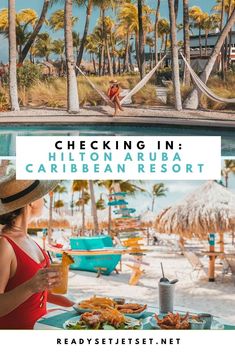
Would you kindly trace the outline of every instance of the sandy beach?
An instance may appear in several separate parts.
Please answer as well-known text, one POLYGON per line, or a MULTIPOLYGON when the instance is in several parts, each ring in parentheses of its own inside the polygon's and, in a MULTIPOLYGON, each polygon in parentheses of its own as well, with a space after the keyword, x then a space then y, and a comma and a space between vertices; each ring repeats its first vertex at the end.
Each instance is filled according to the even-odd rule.
MULTIPOLYGON (((69 280, 69 293, 79 301, 80 298, 87 298, 95 294, 101 296, 124 297, 128 300, 145 303, 158 305, 158 282, 161 277, 161 273, 160 262, 163 262, 166 277, 170 279, 178 278, 179 282, 176 284, 175 293, 175 305, 193 311, 204 312, 208 312, 223 319, 227 323, 235 324, 235 282, 231 275, 222 276, 221 272, 214 283, 208 282, 206 275, 202 270, 199 274, 192 272, 192 268, 186 258, 173 248, 171 250, 165 246, 148 246, 150 252, 144 257, 144 261, 149 263, 149 266, 144 266, 145 274, 142 278, 137 286, 132 286, 128 284, 130 276, 130 269, 125 265, 129 263, 130 257, 127 255, 123 256, 122 270, 119 274, 113 273, 109 276, 102 276, 98 278, 96 273, 92 273, 80 271, 70 271, 69 280)), ((208 265, 208 257, 202 257, 201 259, 206 268, 208 265)))

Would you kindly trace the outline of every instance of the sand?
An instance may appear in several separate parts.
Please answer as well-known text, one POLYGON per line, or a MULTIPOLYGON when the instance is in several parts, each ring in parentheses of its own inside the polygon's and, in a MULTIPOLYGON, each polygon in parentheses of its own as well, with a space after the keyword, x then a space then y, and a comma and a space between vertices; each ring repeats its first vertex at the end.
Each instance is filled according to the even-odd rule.
MULTIPOLYGON (((69 280, 69 294, 76 297, 79 302, 79 298, 89 297, 95 294, 109 296, 117 297, 121 296, 133 301, 158 305, 158 282, 161 276, 160 263, 162 261, 164 265, 166 278, 173 279, 177 277, 180 281, 176 284, 175 291, 175 306, 183 307, 192 311, 207 312, 220 317, 227 323, 235 324, 235 279, 230 275, 222 276, 222 268, 220 268, 217 277, 216 282, 212 283, 207 280, 206 274, 202 271, 198 274, 192 272, 192 268, 186 258, 178 252, 176 254, 176 248, 165 246, 150 246, 149 249, 153 251, 146 255, 144 260, 150 263, 150 266, 143 266, 146 272, 137 286, 131 286, 127 283, 130 277, 130 269, 124 264, 129 263, 128 256, 123 256, 123 271, 119 274, 112 273, 110 276, 103 276, 96 278, 96 273, 91 273, 79 271, 70 271, 69 280)), ((202 258, 204 265, 208 266, 208 258, 206 257, 202 258)))

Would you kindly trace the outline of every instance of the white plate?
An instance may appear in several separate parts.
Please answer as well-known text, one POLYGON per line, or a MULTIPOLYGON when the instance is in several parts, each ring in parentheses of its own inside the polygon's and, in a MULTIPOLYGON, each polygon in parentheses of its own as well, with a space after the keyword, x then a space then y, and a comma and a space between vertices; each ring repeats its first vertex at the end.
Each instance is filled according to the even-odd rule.
MULTIPOLYGON (((70 324, 76 324, 80 319, 81 315, 74 317, 64 322, 63 327, 65 329, 67 329, 67 326, 70 324)), ((130 330, 131 328, 132 327, 138 325, 140 326, 139 329, 143 328, 142 327, 141 322, 140 324, 139 320, 133 318, 127 317, 129 318, 126 318, 130 326, 130 330)))

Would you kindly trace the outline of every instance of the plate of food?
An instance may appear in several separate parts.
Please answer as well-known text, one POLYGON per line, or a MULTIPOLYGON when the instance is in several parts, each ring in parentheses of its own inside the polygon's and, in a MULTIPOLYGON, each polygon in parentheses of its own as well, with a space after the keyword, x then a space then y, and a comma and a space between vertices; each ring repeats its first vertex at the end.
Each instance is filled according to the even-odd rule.
POLYGON ((71 330, 129 330, 134 330, 141 329, 141 323, 137 319, 126 317, 117 310, 113 309, 106 308, 105 310, 99 311, 87 312, 66 321, 63 325, 64 329, 71 330))
POLYGON ((155 314, 150 320, 150 324, 154 329, 169 330, 191 329, 190 328, 189 315, 189 313, 184 314, 186 315, 182 315, 178 313, 169 313, 166 315, 159 315, 155 314))
POLYGON ((143 305, 135 303, 126 303, 121 305, 119 304, 116 305, 116 309, 120 312, 126 316, 138 319, 143 318, 145 311, 146 313, 147 305, 143 305))
POLYGON ((116 308, 114 307, 118 304, 115 301, 109 298, 105 297, 100 297, 94 296, 90 298, 82 301, 76 304, 74 304, 73 308, 79 313, 91 312, 94 311, 101 310, 107 308, 116 308))

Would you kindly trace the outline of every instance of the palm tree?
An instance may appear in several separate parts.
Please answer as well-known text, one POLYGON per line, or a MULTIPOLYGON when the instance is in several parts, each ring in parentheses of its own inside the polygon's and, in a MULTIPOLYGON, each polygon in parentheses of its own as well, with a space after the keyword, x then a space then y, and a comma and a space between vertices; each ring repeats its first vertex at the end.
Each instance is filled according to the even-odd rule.
POLYGON ((94 189, 94 182, 91 180, 88 181, 90 194, 91 200, 91 208, 93 220, 94 226, 94 230, 95 234, 99 234, 99 226, 97 212, 95 196, 94 189))
MULTIPOLYGON (((77 203, 76 204, 77 206, 81 206, 82 210, 82 236, 86 235, 85 234, 85 205, 87 202, 86 192, 88 189, 88 184, 87 180, 74 180, 72 183, 72 196, 75 192, 79 192, 80 193, 80 197, 77 203)), ((73 195, 72 197, 72 205, 73 203, 73 195)))
POLYGON ((167 45, 168 37, 170 33, 170 24, 168 20, 164 18, 160 18, 158 22, 158 32, 160 39, 161 37, 160 55, 162 54, 164 45, 165 43, 165 47, 164 51, 166 52, 167 48, 167 45))
POLYGON ((159 184, 154 184, 152 188, 152 194, 151 192, 152 198, 152 207, 151 209, 153 213, 154 211, 155 202, 156 198, 161 197, 167 196, 166 195, 166 193, 168 190, 163 183, 157 183, 159 184))
POLYGON ((61 77, 64 73, 64 52, 65 48, 64 41, 61 39, 57 39, 59 40, 54 40, 52 43, 52 52, 57 55, 59 56, 61 65, 60 72, 61 77))
MULTIPOLYGON (((63 29, 64 27, 64 22, 65 16, 64 9, 60 9, 52 13, 48 21, 49 25, 53 31, 58 31, 63 29)), ((74 26, 78 20, 78 18, 73 16, 72 19, 72 26, 74 26)))
POLYGON ((170 21, 171 43, 172 68, 173 82, 175 98, 175 107, 178 111, 182 110, 181 92, 180 87, 179 63, 178 54, 177 28, 176 19, 174 7, 174 0, 168 0, 169 8, 170 21))
MULTIPOLYGON (((226 38, 230 30, 233 26, 235 21, 235 7, 231 15, 219 37, 211 55, 200 77, 204 83, 206 83, 210 75, 216 61, 226 38)), ((185 108, 192 109, 197 109, 199 104, 199 97, 197 89, 195 88, 189 95, 186 100, 184 106, 185 104, 185 108)))
POLYGON ((174 9, 176 20, 177 21, 179 6, 179 0, 174 0, 174 9))
POLYGON ((48 33, 46 32, 44 33, 42 33, 38 34, 38 36, 34 46, 34 54, 36 57, 45 58, 46 61, 49 61, 49 57, 53 50, 53 43, 52 39, 48 33))
POLYGON ((138 17, 139 35, 139 68, 141 80, 145 75, 145 47, 144 38, 143 19, 143 7, 142 0, 137 0, 138 10, 138 17))
POLYGON ((65 19, 64 17, 65 23, 64 21, 65 29, 65 51, 66 55, 67 73, 67 109, 69 113, 77 113, 79 110, 79 106, 78 89, 75 68, 75 62, 73 52, 73 39, 72 30, 73 18, 72 14, 73 0, 65 0, 65 6, 64 11, 65 19))
POLYGON ((51 0, 44 0, 42 9, 38 20, 35 26, 33 31, 27 41, 22 51, 19 61, 21 63, 24 61, 28 54, 31 48, 32 47, 37 36, 41 30, 42 27, 46 19, 46 17, 49 7, 51 0))
MULTIPOLYGON (((134 33, 135 36, 135 44, 136 58, 139 69, 140 67, 140 62, 139 53, 140 55, 139 46, 139 29, 138 10, 136 6, 132 3, 127 2, 129 3, 124 3, 122 7, 120 9, 118 15, 118 27, 117 31, 119 31, 122 33, 126 33, 127 36, 127 30, 128 28, 129 40, 134 33)), ((146 33, 148 33, 152 31, 152 26, 150 18, 151 10, 147 5, 143 5, 145 6, 142 6, 142 15, 144 35, 144 42, 146 37, 146 33)), ((124 57, 125 59, 125 55, 124 53, 124 57)))
POLYGON ((53 218, 52 220, 53 216, 53 209, 54 199, 53 201, 54 195, 54 190, 49 192, 49 212, 48 229, 48 243, 51 244, 52 242, 52 224, 53 218))
MULTIPOLYGON (((187 61, 190 65, 190 59, 191 61, 190 54, 190 32, 189 13, 189 0, 183 0, 183 21, 184 41, 184 54, 187 61)), ((187 67, 185 65, 184 79, 184 83, 186 86, 190 86, 191 79, 190 74, 190 73, 187 67)))
POLYGON ((150 71, 153 67, 153 53, 152 48, 154 48, 154 39, 152 37, 148 36, 147 38, 146 36, 146 44, 149 48, 149 57, 150 65, 149 64, 150 71))
POLYGON ((160 0, 157 0, 157 4, 155 17, 154 30, 154 37, 155 53, 155 65, 157 65, 158 61, 158 25, 160 13, 160 0))
POLYGON ((92 14, 93 7, 95 0, 81 0, 77 3, 84 5, 85 3, 86 7, 86 17, 83 34, 81 41, 80 47, 77 58, 77 66, 80 66, 82 61, 84 49, 85 49, 86 42, 89 28, 91 14, 92 14))
POLYGON ((225 187, 228 188, 229 183, 228 185, 229 175, 231 174, 235 174, 235 161, 233 160, 225 160, 224 162, 224 166, 221 173, 225 180, 225 187))
POLYGON ((205 19, 207 16, 208 15, 204 13, 201 8, 197 6, 194 6, 189 9, 189 17, 193 20, 193 24, 195 28, 198 28, 199 32, 199 43, 200 53, 200 57, 202 57, 202 32, 205 19))
POLYGON ((8 3, 8 12, 9 34, 9 91, 11 106, 11 110, 14 111, 19 111, 18 95, 17 86, 17 59, 16 38, 16 26, 15 22, 16 22, 15 0, 9 0, 8 3))
POLYGON ((54 208, 59 210, 59 214, 61 209, 62 208, 64 207, 64 202, 61 198, 61 195, 65 194, 66 192, 67 194, 67 190, 66 186, 61 183, 60 185, 59 183, 53 191, 57 196, 57 200, 54 201, 54 208))
MULTIPOLYGON (((16 40, 17 50, 19 58, 20 58, 22 54, 22 50, 24 46, 31 34, 37 20, 37 14, 34 10, 30 9, 24 9, 17 13, 16 14, 15 22, 16 30, 16 40)), ((8 10, 3 8, 0 12, 0 34, 3 34, 7 39, 9 36, 9 28, 8 23, 9 25, 8 16, 8 10)))
POLYGON ((86 51, 91 55, 92 64, 93 63, 94 72, 95 76, 97 72, 95 56, 98 55, 99 51, 99 46, 96 39, 96 37, 93 33, 89 35, 88 34, 85 47, 86 51))

